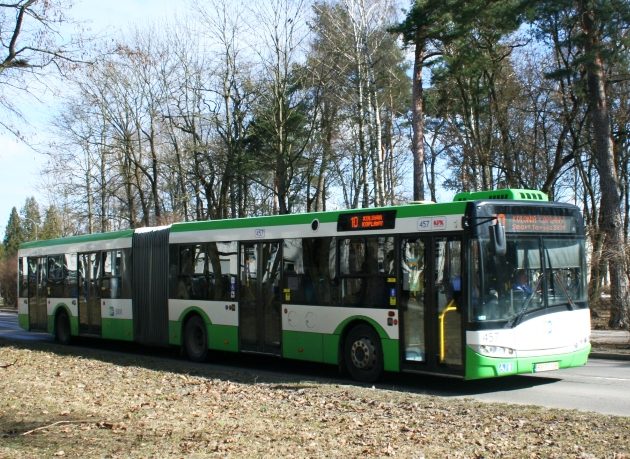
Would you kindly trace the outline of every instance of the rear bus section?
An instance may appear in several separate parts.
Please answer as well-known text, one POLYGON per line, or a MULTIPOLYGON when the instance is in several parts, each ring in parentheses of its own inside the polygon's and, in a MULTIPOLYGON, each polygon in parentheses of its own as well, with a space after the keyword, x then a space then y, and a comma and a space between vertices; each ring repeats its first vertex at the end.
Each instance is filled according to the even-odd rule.
POLYGON ((23 244, 18 253, 18 265, 19 277, 18 320, 21 327, 27 330, 45 331, 52 334, 61 342, 69 342, 72 336, 90 336, 129 341, 134 340, 132 328, 131 236, 133 231, 129 231, 72 237, 48 241, 37 241, 23 244))

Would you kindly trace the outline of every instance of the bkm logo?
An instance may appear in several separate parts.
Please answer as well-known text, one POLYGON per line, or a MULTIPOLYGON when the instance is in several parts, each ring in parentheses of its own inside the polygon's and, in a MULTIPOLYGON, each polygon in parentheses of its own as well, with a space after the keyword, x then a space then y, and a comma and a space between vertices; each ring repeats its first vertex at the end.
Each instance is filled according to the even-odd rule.
POLYGON ((446 219, 444 218, 435 218, 433 221, 433 228, 438 229, 442 229, 446 227, 446 219))

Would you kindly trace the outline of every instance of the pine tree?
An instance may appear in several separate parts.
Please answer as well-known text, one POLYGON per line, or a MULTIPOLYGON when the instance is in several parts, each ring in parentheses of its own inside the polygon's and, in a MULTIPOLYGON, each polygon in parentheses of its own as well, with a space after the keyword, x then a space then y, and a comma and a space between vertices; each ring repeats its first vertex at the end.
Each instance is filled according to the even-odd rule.
POLYGON ((612 6, 617 1, 601 2, 582 0, 578 2, 577 11, 581 19, 584 38, 585 64, 590 114, 594 141, 593 152, 597 169, 600 177, 601 199, 601 227, 605 235, 605 252, 609 257, 609 269, 611 284, 611 314, 609 325, 616 328, 630 328, 630 304, 626 257, 623 249, 623 221, 620 208, 621 202, 620 183, 616 168, 609 107, 607 98, 606 77, 606 58, 609 54, 610 43, 604 34, 606 30, 613 35, 621 31, 613 29, 619 14, 625 16, 625 29, 627 33, 630 14, 630 7, 627 2, 622 2, 625 7, 623 13, 612 6))
POLYGON ((6 228, 3 243, 5 257, 9 257, 16 254, 19 247, 20 243, 24 241, 24 234, 21 223, 21 220, 16 208, 13 206, 6 228))
MULTIPOLYGON (((445 46, 460 40, 468 41, 469 34, 474 33, 481 27, 494 32, 498 39, 518 28, 527 9, 528 0, 503 0, 499 1, 475 0, 416 0, 404 21, 390 31, 401 34, 405 44, 414 44, 415 50, 413 80, 412 125, 413 129, 412 150, 414 162, 414 200, 424 200, 424 143, 423 138, 425 112, 423 98, 423 71, 431 61, 440 60, 453 68, 457 68, 457 56, 450 56, 450 64, 445 53, 445 46)), ((469 44, 458 48, 467 50, 463 57, 474 62, 475 54, 482 51, 469 44)))
POLYGON ((62 220, 61 215, 58 209, 55 205, 51 205, 46 211, 41 233, 39 237, 41 239, 51 239, 58 238, 63 236, 63 224, 62 220))
POLYGON ((41 216, 39 208, 39 205, 34 197, 31 197, 26 199, 25 203, 21 211, 23 235, 24 240, 35 240, 39 239, 41 220, 41 216))

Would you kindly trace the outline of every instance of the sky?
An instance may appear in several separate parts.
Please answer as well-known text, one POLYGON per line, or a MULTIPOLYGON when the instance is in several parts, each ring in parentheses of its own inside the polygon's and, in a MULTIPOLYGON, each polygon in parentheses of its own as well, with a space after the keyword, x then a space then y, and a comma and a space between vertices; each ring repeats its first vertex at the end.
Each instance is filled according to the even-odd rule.
MULTIPOLYGON (((48 195, 41 188, 42 179, 41 172, 46 162, 46 157, 26 144, 17 140, 12 134, 0 130, 0 237, 4 237, 5 228, 13 206, 19 211, 28 197, 34 196, 40 205, 48 205, 48 195)), ((182 0, 75 0, 69 16, 82 23, 95 34, 114 36, 135 26, 141 26, 177 16, 184 16, 189 6, 189 1, 182 0)), ((46 94, 39 99, 15 93, 16 101, 29 125, 21 132, 31 145, 45 145, 49 139, 48 134, 51 129, 49 125, 56 112, 59 101, 51 94, 46 94)), ((1 116, 10 116, 7 112, 1 116)))

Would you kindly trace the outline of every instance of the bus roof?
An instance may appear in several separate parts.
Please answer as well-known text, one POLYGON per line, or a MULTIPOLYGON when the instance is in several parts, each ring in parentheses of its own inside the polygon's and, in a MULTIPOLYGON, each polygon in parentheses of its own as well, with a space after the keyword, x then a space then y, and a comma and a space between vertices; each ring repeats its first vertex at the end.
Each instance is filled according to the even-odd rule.
MULTIPOLYGON (((464 215, 468 201, 503 200, 548 202, 550 198, 544 193, 536 190, 516 189, 501 189, 489 191, 461 192, 456 194, 452 202, 434 203, 412 203, 388 207, 352 209, 282 215, 277 215, 174 223, 170 227, 171 233, 178 233, 220 230, 226 231, 253 228, 272 227, 296 225, 309 225, 316 220, 320 224, 336 224, 340 215, 396 210, 396 219, 420 217, 464 215)), ((26 255, 36 255, 47 252, 54 248, 80 250, 90 250, 92 246, 131 247, 131 239, 137 228, 119 231, 72 236, 56 239, 25 242, 20 245, 20 252, 26 255)))
POLYGON ((128 229, 112 232, 80 235, 48 240, 41 240, 25 242, 20 245, 19 251, 22 256, 35 256, 49 253, 51 248, 56 248, 58 253, 64 253, 80 251, 87 251, 103 247, 114 248, 118 248, 131 247, 131 239, 134 233, 134 229, 128 229))
POLYGON ((392 210, 396 210, 396 218, 406 218, 422 216, 428 216, 465 214, 465 203, 455 202, 442 203, 422 204, 413 203, 394 206, 363 208, 307 213, 250 217, 230 219, 198 221, 175 223, 171 226, 171 232, 179 232, 203 230, 235 229, 257 227, 266 227, 286 225, 295 225, 310 224, 313 220, 317 220, 321 223, 336 223, 340 215, 346 214, 378 212, 392 210))
POLYGON ((502 199, 501 200, 541 201, 548 202, 549 200, 548 195, 540 191, 524 189, 499 189, 497 190, 485 191, 463 192, 457 193, 453 199, 454 202, 461 201, 492 200, 502 199))

